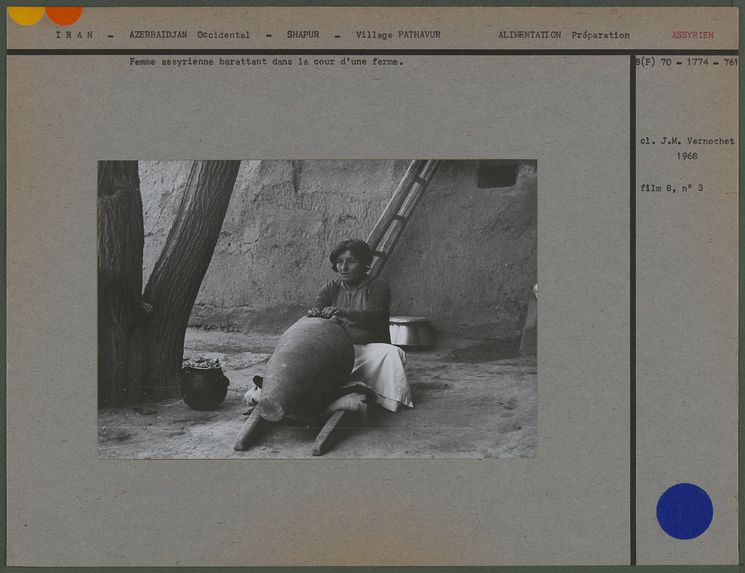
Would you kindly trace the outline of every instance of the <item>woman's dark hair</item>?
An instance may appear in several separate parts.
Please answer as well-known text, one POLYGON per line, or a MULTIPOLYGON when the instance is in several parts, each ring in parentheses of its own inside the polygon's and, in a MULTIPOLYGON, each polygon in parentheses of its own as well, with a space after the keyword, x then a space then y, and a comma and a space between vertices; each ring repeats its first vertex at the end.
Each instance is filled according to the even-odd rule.
POLYGON ((346 251, 350 251, 362 264, 366 269, 369 269, 373 258, 373 252, 370 246, 364 241, 357 239, 350 239, 341 242, 335 246, 329 257, 333 271, 337 273, 336 262, 338 257, 346 251))

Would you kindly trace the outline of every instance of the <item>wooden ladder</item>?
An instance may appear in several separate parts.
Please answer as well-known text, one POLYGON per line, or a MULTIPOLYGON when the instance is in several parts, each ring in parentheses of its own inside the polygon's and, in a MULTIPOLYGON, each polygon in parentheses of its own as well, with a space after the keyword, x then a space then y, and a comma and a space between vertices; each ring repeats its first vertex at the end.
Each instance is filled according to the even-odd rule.
POLYGON ((389 259, 392 252, 439 165, 440 160, 413 160, 407 170, 385 209, 367 238, 367 242, 374 251, 374 258, 369 273, 373 277, 378 276, 389 259))

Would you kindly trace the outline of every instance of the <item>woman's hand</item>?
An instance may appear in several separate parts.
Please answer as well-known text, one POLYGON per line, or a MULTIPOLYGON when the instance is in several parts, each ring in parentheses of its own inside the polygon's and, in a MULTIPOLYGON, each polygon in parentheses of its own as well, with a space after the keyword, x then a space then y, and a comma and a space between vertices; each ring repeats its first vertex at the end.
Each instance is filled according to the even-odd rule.
POLYGON ((337 315, 341 316, 340 311, 341 313, 341 309, 336 308, 338 307, 328 306, 330 307, 325 307, 321 312, 321 316, 324 318, 330 318, 336 315, 337 315))
POLYGON ((348 316, 346 310, 337 308, 337 307, 330 306, 322 309, 313 308, 307 311, 307 316, 312 317, 320 317, 324 318, 329 319, 335 316, 341 318, 348 316))

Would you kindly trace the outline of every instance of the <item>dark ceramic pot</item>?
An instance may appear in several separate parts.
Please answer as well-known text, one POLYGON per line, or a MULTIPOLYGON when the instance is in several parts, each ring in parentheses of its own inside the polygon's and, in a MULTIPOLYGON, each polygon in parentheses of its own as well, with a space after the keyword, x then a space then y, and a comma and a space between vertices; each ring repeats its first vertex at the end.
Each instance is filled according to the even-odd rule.
POLYGON ((229 382, 228 378, 224 375, 221 368, 213 368, 209 369, 184 367, 182 371, 181 391, 185 402, 193 409, 203 411, 216 409, 225 399, 229 382))

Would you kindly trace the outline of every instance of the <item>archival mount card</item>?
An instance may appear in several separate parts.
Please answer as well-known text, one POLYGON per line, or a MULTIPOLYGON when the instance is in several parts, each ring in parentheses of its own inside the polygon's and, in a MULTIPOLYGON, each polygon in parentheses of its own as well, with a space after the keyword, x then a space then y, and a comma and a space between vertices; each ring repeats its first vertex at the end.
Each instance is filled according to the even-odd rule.
POLYGON ((7 9, 7 564, 18 566, 527 565, 738 564, 738 9, 726 7, 624 8, 409 7, 11 7, 7 9))

